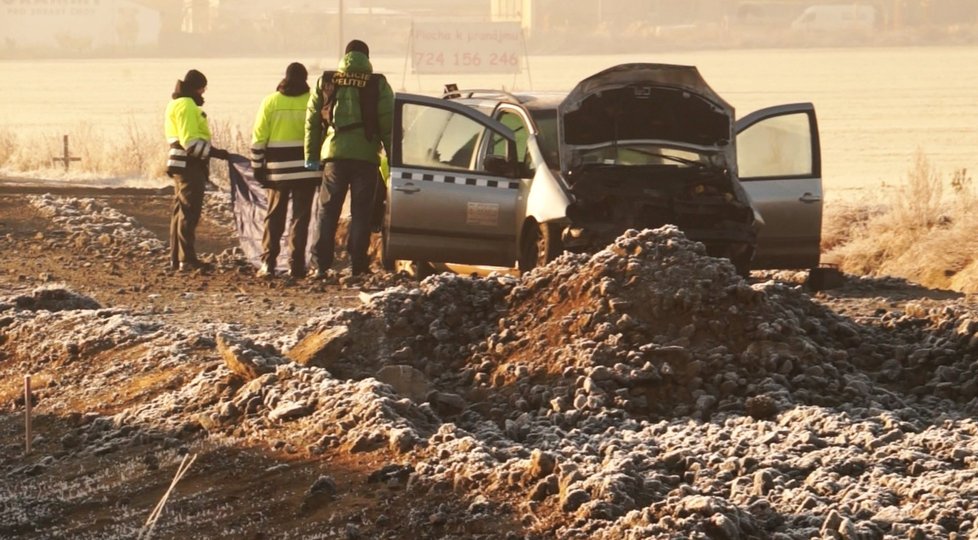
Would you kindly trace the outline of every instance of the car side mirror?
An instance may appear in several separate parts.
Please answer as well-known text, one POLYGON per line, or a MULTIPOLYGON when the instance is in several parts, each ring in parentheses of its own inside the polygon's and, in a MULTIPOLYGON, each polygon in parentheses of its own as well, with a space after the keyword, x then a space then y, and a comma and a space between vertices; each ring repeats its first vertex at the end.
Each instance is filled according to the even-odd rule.
POLYGON ((516 168, 513 164, 509 162, 506 156, 494 155, 487 155, 484 160, 484 168, 487 173, 503 176, 509 178, 513 178, 516 174, 516 168))

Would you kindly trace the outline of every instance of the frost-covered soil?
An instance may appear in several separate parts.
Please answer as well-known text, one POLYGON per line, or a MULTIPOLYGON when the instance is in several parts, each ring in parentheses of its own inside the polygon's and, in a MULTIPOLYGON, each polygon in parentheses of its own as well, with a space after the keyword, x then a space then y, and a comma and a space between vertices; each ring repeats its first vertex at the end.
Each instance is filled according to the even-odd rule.
MULTIPOLYGON (((27 271, 8 260, 0 268, 0 437, 0 536, 43 538, 129 538, 137 535, 186 453, 199 457, 172 496, 153 534, 160 537, 377 538, 915 538, 978 538, 978 400, 978 315, 970 299, 893 280, 849 279, 841 289, 816 294, 805 290, 797 273, 756 275, 748 282, 673 228, 628 233, 594 256, 567 255, 520 278, 433 276, 418 284, 399 276, 375 276, 360 291, 345 284, 257 280, 226 241, 212 276, 166 273, 160 236, 105 201, 48 196, 0 201, 18 221, 2 220, 0 248, 50 266, 27 271), (31 373, 35 384, 35 451, 24 456, 22 376, 31 373), (107 257, 124 289, 103 277, 107 257)), ((228 219, 218 200, 208 215, 217 248, 228 219)))

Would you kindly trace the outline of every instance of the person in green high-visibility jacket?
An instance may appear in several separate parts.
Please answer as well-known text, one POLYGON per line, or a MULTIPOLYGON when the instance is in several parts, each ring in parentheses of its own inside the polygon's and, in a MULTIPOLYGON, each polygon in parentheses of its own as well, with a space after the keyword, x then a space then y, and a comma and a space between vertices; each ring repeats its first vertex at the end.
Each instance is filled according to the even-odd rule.
POLYGON ((258 277, 272 277, 275 273, 281 238, 284 232, 290 197, 292 205, 292 220, 289 229, 289 277, 302 278, 306 272, 305 256, 312 205, 319 182, 319 172, 306 169, 304 160, 305 114, 310 92, 307 71, 302 63, 289 64, 284 78, 279 84, 276 91, 263 99, 254 122, 251 153, 255 177, 266 189, 268 205, 264 223, 262 264, 257 273, 258 277))
POLYGON ((207 78, 199 71, 191 68, 182 80, 178 80, 165 113, 165 133, 169 146, 166 172, 175 182, 174 201, 170 226, 170 268, 186 271, 197 269, 206 270, 210 267, 198 259, 195 249, 195 235, 202 211, 205 187, 209 176, 209 158, 228 159, 228 151, 212 147, 210 131, 206 115, 200 107, 204 104, 203 95, 207 87, 207 78))
POLYGON ((367 44, 359 40, 351 40, 336 71, 327 71, 318 79, 315 91, 311 93, 307 109, 305 147, 306 167, 311 170, 323 169, 318 216, 318 240, 312 250, 313 276, 322 277, 330 270, 334 260, 335 238, 341 211, 349 191, 351 219, 347 247, 354 277, 369 273, 368 251, 374 202, 377 193, 381 150, 390 153, 393 111, 393 91, 384 76, 373 72, 367 44))

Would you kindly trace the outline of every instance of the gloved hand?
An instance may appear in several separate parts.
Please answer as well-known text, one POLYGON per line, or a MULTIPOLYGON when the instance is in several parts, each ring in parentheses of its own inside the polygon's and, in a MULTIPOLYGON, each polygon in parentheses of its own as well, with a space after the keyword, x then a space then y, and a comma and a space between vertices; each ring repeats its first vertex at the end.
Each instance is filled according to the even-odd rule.
POLYGON ((267 181, 267 170, 265 167, 261 167, 254 170, 254 177, 257 182, 262 183, 267 181))
POLYGON ((230 155, 228 151, 224 149, 214 148, 212 147, 210 151, 210 157, 215 159, 228 160, 230 155))
POLYGON ((308 170, 313 171, 319 170, 319 165, 320 165, 318 161, 311 160, 307 160, 305 164, 305 168, 308 170))

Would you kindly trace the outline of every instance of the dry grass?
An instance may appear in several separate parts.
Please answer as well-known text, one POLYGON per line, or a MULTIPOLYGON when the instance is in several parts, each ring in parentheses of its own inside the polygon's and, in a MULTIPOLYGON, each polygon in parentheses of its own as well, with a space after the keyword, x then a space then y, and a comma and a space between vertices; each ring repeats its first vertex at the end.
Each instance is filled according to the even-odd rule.
MULTIPOLYGON (((250 148, 251 135, 250 126, 247 130, 237 125, 232 125, 228 122, 210 122, 213 145, 233 153, 248 155, 250 148)), ((228 168, 222 164, 218 165, 212 160, 210 180, 223 188, 231 186, 228 176, 228 168)))
POLYGON ((11 158, 18 144, 17 140, 17 136, 10 128, 0 128, 0 168, 3 168, 11 158))
POLYGON ((877 199, 826 209, 823 231, 823 258, 837 262, 844 272, 859 275, 889 275, 903 277, 926 286, 972 292, 978 291, 978 264, 974 256, 978 243, 974 234, 978 221, 973 183, 966 170, 955 171, 948 184, 922 152, 918 152, 902 186, 877 199), (944 192, 949 184, 952 196, 947 197, 944 192))
MULTIPOLYGON (((91 176, 102 178, 130 178, 168 181, 165 174, 168 147, 162 132, 162 123, 139 123, 130 117, 123 122, 118 130, 100 130, 87 123, 80 123, 60 133, 20 134, 8 128, 0 128, 0 171, 10 175, 32 174, 58 178, 62 177, 91 176), (51 159, 63 155, 63 135, 69 135, 69 151, 72 157, 80 157, 80 161, 70 163, 69 173, 65 173, 63 164, 51 159)), ((215 123, 212 127, 214 145, 241 154, 250 147, 250 132, 228 123, 215 123)), ((227 185, 226 167, 212 164, 212 180, 227 185)))
MULTIPOLYGON (((884 194, 854 202, 846 202, 825 207, 822 236, 823 260, 837 263, 844 272, 857 275, 890 275, 903 277, 926 286, 978 293, 978 238, 973 232, 978 229, 978 203, 972 179, 964 169, 955 171, 948 182, 921 151, 917 152, 903 185, 884 194)), ((153 179, 166 183, 165 168, 167 147, 159 125, 140 125, 130 117, 118 132, 106 133, 83 123, 68 130, 71 154, 82 159, 72 163, 69 175, 86 174, 98 177, 153 179)), ((63 155, 62 134, 24 135, 7 128, 0 128, 0 171, 8 174, 29 173, 63 177, 63 166, 52 161, 52 157, 63 155)), ((250 146, 250 130, 225 122, 211 122, 214 145, 244 155, 250 146)), ((227 167, 213 162, 210 179, 222 188, 228 186, 227 167)))

